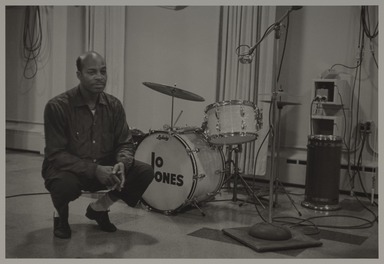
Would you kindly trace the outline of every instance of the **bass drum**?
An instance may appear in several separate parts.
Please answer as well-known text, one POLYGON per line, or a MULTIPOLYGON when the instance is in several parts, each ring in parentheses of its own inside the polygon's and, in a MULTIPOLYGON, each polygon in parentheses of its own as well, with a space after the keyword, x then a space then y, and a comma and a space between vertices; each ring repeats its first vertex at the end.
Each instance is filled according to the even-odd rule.
POLYGON ((137 149, 135 155, 135 159, 151 164, 154 169, 155 177, 143 195, 142 199, 144 204, 152 210, 168 214, 174 213, 186 206, 192 204, 206 200, 216 195, 223 183, 224 175, 224 157, 221 148, 209 145, 201 133, 187 133, 183 134, 161 131, 156 131, 150 133, 140 144, 137 149))

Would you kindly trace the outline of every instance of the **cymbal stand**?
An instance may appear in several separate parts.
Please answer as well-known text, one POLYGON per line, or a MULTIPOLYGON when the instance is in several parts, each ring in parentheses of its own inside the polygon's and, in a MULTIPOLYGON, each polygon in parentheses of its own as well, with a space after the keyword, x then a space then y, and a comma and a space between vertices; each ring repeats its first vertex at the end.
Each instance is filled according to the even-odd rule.
POLYGON ((229 174, 230 172, 230 165, 233 161, 234 163, 234 173, 229 176, 223 183, 223 186, 228 183, 232 178, 233 180, 233 192, 232 201, 236 202, 239 201, 248 202, 247 200, 243 200, 238 198, 237 196, 238 192, 238 180, 241 180, 240 181, 245 188, 249 196, 253 197, 254 201, 256 202, 256 201, 265 209, 264 205, 258 197, 256 196, 251 188, 242 176, 241 177, 240 170, 238 164, 238 160, 239 152, 241 152, 241 146, 239 143, 237 146, 233 148, 232 145, 229 145, 229 158, 227 166, 227 171, 229 168, 229 174), (234 161, 231 160, 232 154, 233 150, 235 154, 234 161))
POLYGON ((175 90, 173 90, 172 93, 172 97, 171 112, 171 120, 170 127, 170 131, 173 131, 173 126, 174 126, 173 122, 174 110, 174 99, 175 95, 174 97, 175 90))

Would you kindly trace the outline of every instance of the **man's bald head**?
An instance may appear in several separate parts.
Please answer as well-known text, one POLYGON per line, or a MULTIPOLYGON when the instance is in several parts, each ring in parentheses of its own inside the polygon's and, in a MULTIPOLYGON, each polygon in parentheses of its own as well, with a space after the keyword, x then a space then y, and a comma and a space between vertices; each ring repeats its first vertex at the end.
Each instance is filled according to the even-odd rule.
POLYGON ((76 66, 78 71, 81 72, 86 61, 90 59, 96 59, 101 60, 105 62, 104 58, 98 53, 94 51, 88 51, 79 56, 76 61, 76 66))

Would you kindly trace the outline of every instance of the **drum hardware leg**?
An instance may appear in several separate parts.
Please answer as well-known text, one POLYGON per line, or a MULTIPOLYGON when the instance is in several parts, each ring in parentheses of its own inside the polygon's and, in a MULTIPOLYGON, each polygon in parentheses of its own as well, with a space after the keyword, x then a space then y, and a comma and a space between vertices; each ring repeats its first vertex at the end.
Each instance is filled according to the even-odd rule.
POLYGON ((232 159, 232 147, 230 144, 228 147, 228 158, 225 162, 225 166, 224 173, 225 173, 224 177, 225 179, 222 185, 222 186, 226 186, 229 190, 230 186, 230 181, 229 181, 231 178, 231 166, 233 162, 232 159))
POLYGON ((198 209, 202 215, 202 216, 206 216, 206 215, 202 209, 198 206, 198 203, 196 199, 195 198, 192 202, 192 205, 198 209))
MULTIPOLYGON (((241 179, 240 180, 245 188, 249 196, 253 197, 253 198, 255 202, 257 201, 265 210, 265 206, 264 205, 258 197, 256 196, 251 188, 245 180, 240 174, 239 168, 238 165, 238 153, 240 149, 240 145, 238 148, 235 148, 235 162, 234 166, 235 166, 234 170, 235 170, 234 184, 233 201, 237 201, 238 200, 236 196, 237 196, 237 179, 241 179)), ((243 201, 246 202, 248 201, 243 201)))
POLYGON ((143 204, 144 209, 149 212, 152 211, 152 207, 151 209, 148 205, 145 205, 143 204))
POLYGON ((221 193, 218 189, 218 191, 209 193, 207 193, 207 196, 211 198, 207 199, 207 201, 211 201, 215 199, 214 198, 218 195, 221 195, 221 193))
POLYGON ((245 189, 248 194, 248 195, 252 197, 255 203, 257 202, 265 209, 264 205, 261 201, 255 194, 252 189, 241 175, 240 170, 238 166, 238 154, 241 150, 241 144, 238 144, 238 146, 234 148, 231 147, 233 146, 229 146, 229 158, 227 162, 227 164, 228 168, 226 170, 229 174, 225 180, 223 184, 223 187, 225 184, 229 184, 230 180, 233 179, 233 195, 231 201, 237 202, 238 201, 242 201, 247 203, 249 201, 240 199, 237 196, 238 181, 239 179, 241 183, 245 188, 245 189), (230 164, 234 161, 234 173, 230 175, 230 164), (235 160, 233 161, 231 159, 231 152, 234 151, 235 153, 235 160))

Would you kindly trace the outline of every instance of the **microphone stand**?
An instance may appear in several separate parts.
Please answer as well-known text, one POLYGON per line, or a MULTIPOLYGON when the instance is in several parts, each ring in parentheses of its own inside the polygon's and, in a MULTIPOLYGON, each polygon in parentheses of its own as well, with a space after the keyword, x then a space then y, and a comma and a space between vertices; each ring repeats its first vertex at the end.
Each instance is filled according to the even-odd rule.
MULTIPOLYGON (((269 193, 268 220, 263 222, 254 224, 249 230, 248 234, 256 238, 267 240, 287 240, 292 238, 292 234, 288 228, 273 223, 273 215, 272 210, 273 206, 274 182, 276 170, 275 165, 275 155, 276 141, 274 125, 275 125, 276 119, 277 100, 278 90, 277 77, 276 70, 278 66, 279 52, 279 46, 281 21, 287 17, 294 9, 289 9, 286 13, 278 22, 276 22, 273 29, 275 33, 274 40, 274 53, 273 78, 274 81, 271 102, 271 110, 272 120, 270 125, 271 133, 270 131, 271 141, 271 150, 269 184, 269 193)), ((253 53, 253 51, 260 42, 250 49, 253 53)))
MULTIPOLYGON (((299 248, 317 246, 323 245, 317 241, 303 240, 297 238, 291 239, 293 236, 290 230, 286 227, 273 223, 272 211, 273 205, 273 196, 274 182, 276 170, 275 165, 275 156, 276 140, 274 126, 276 122, 277 98, 278 93, 276 73, 278 64, 280 31, 280 24, 284 18, 288 16, 290 12, 300 9, 302 7, 292 7, 280 20, 269 27, 262 39, 271 32, 270 30, 272 27, 275 32, 274 49, 273 78, 273 91, 271 101, 271 117, 272 119, 270 125, 271 154, 269 182, 269 212, 268 221, 264 219, 260 213, 259 215, 264 222, 254 224, 254 225, 246 229, 248 234, 249 235, 261 240, 252 241, 248 238, 241 238, 242 232, 238 230, 224 230, 225 233, 257 251, 261 251, 265 252, 274 248, 278 249, 291 248, 299 248), (265 242, 267 241, 272 241, 269 243, 265 242)), ((252 53, 240 54, 242 56, 248 56, 252 53)), ((257 45, 251 48, 251 51, 255 50, 257 45)))

